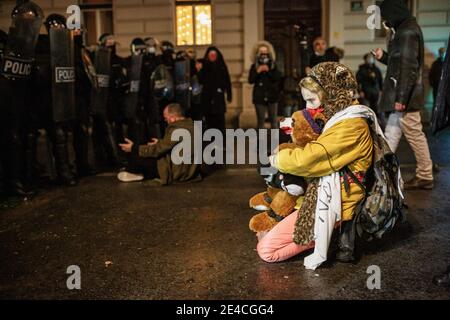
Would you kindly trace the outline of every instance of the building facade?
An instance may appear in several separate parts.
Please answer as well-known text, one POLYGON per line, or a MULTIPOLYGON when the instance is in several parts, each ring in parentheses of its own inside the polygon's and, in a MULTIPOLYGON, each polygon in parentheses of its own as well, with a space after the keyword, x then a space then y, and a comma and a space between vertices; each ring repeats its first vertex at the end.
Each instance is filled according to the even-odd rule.
MULTIPOLYGON (((202 56, 209 42, 221 49, 229 68, 234 90, 232 103, 228 107, 227 119, 230 126, 251 127, 257 126, 254 108, 251 102, 251 86, 246 82, 251 62, 251 54, 253 46, 257 41, 265 38, 265 7, 268 2, 263 0, 199 0, 195 1, 177 0, 90 0, 85 1, 69 0, 35 0, 43 9, 46 15, 54 12, 65 14, 68 6, 79 2, 85 12, 83 17, 96 16, 87 23, 90 29, 96 29, 97 34, 91 36, 90 43, 103 31, 113 31, 120 45, 119 54, 126 56, 129 52, 129 44, 133 38, 153 36, 160 40, 168 40, 175 44, 180 44, 184 38, 188 45, 177 47, 194 48, 198 56, 202 56), (210 29, 201 30, 197 28, 181 31, 176 21, 181 21, 185 24, 186 13, 182 15, 177 6, 205 5, 211 8, 189 19, 187 23, 210 23, 210 29), (88 3, 92 5, 90 9, 83 6, 88 3), (199 33, 191 36, 190 32, 199 33)), ((367 29, 367 21, 370 15, 365 9, 378 1, 371 0, 355 1, 349 0, 318 0, 320 4, 320 30, 331 46, 337 46, 346 50, 343 62, 356 71, 364 54, 376 47, 385 47, 385 40, 380 31, 367 29)), ((450 30, 450 0, 411 0, 410 5, 413 13, 418 19, 424 33, 426 44, 426 64, 428 69, 436 56, 438 48, 447 46, 450 30)), ((7 31, 10 23, 9 14, 17 1, 11 0, 0 0, 0 29, 7 31)), ((280 9, 285 4, 293 1, 279 0, 280 9)), ((426 103, 431 106, 429 98, 426 103)), ((301 4, 302 0, 294 1, 301 4)))

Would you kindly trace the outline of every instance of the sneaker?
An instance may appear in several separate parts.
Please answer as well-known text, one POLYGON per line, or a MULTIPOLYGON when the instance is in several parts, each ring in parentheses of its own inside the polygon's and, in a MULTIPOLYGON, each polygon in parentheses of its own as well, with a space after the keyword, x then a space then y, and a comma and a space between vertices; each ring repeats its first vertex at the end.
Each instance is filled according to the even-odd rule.
POLYGON ((158 187, 162 186, 162 180, 161 180, 157 178, 154 179, 145 181, 143 184, 145 187, 158 187))
POLYGON ((138 182, 144 180, 144 175, 140 174, 135 174, 125 171, 121 172, 117 175, 118 180, 125 183, 132 182, 138 182))
POLYGON ((414 178, 407 182, 405 182, 404 187, 405 190, 417 190, 421 189, 426 190, 432 190, 434 186, 434 184, 433 180, 426 180, 415 177, 414 178))

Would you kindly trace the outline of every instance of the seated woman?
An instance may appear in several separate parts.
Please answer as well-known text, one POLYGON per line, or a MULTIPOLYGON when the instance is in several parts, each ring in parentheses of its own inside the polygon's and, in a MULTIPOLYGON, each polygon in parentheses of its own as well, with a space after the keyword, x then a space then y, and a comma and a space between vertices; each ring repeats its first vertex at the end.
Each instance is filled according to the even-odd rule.
POLYGON ((368 119, 377 125, 375 114, 367 107, 358 105, 354 98, 358 89, 355 77, 349 68, 341 64, 333 62, 326 62, 318 65, 312 69, 311 74, 300 82, 303 96, 308 104, 323 106, 327 122, 321 136, 314 142, 307 144, 303 149, 283 150, 271 157, 271 164, 282 172, 305 177, 311 179, 304 201, 300 209, 283 220, 261 239, 257 247, 258 254, 265 262, 278 262, 286 260, 308 249, 315 248, 314 253, 305 259, 305 268, 314 269, 326 260, 328 247, 333 230, 340 224, 339 252, 337 257, 344 261, 353 260, 353 243, 348 234, 356 206, 364 197, 362 189, 347 175, 342 173, 344 168, 349 168, 361 182, 372 163, 373 145, 368 119))

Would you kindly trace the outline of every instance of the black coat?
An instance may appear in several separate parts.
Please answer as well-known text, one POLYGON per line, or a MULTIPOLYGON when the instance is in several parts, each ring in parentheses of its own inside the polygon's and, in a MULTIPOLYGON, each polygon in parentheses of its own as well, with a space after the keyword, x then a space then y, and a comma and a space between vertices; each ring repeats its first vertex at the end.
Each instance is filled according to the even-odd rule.
POLYGON ((261 104, 274 103, 278 102, 280 95, 280 86, 281 74, 275 66, 268 72, 257 73, 257 67, 255 63, 251 67, 248 80, 250 84, 254 84, 253 93, 253 104, 261 104))
POLYGON ((225 93, 227 102, 232 102, 232 90, 229 72, 222 55, 218 49, 214 47, 210 47, 206 52, 203 66, 198 74, 199 82, 203 86, 202 95, 202 110, 204 115, 217 115, 226 113, 227 109, 227 105, 225 99, 225 93), (208 61, 207 57, 211 50, 215 50, 218 54, 217 61, 213 63, 208 61))
POLYGON ((394 107, 396 102, 406 105, 406 111, 417 111, 424 107, 424 89, 422 76, 423 72, 424 58, 424 43, 422 31, 414 17, 409 17, 398 25, 395 29, 395 33, 391 33, 388 45, 388 53, 384 52, 381 62, 388 65, 385 79, 383 85, 383 92, 380 103, 380 111, 395 111, 394 107))
POLYGON ((321 56, 317 55, 314 53, 311 55, 310 60, 309 67, 312 68, 316 66, 317 64, 325 62, 339 62, 340 58, 338 54, 336 53, 335 48, 336 47, 331 47, 326 50, 325 54, 321 56))
MULTIPOLYGON (((448 45, 445 57, 442 67, 441 79, 438 90, 436 94, 435 106, 433 110, 432 125, 432 129, 433 135, 449 126, 450 112, 450 48, 448 45)), ((450 35, 449 40, 450 42, 450 35)))
POLYGON ((431 67, 429 74, 429 80, 430 84, 436 91, 439 86, 439 84, 442 72, 443 64, 444 64, 442 59, 438 57, 438 59, 434 61, 431 67))
POLYGON ((382 74, 379 68, 372 64, 363 64, 359 66, 359 69, 356 75, 360 90, 365 94, 365 98, 371 101, 374 100, 378 100, 379 96, 382 86, 382 80, 383 82, 382 74))

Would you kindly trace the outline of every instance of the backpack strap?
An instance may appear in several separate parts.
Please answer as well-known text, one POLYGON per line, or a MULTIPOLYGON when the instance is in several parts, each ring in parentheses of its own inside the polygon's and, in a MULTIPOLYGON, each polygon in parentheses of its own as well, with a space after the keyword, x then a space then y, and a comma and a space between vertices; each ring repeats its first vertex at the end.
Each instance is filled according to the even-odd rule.
POLYGON ((342 169, 344 181, 344 187, 347 193, 349 193, 350 188, 350 184, 347 177, 348 176, 353 180, 355 184, 356 184, 361 188, 365 195, 366 197, 368 194, 368 192, 366 188, 360 181, 356 176, 350 169, 348 166, 346 166, 342 169))

